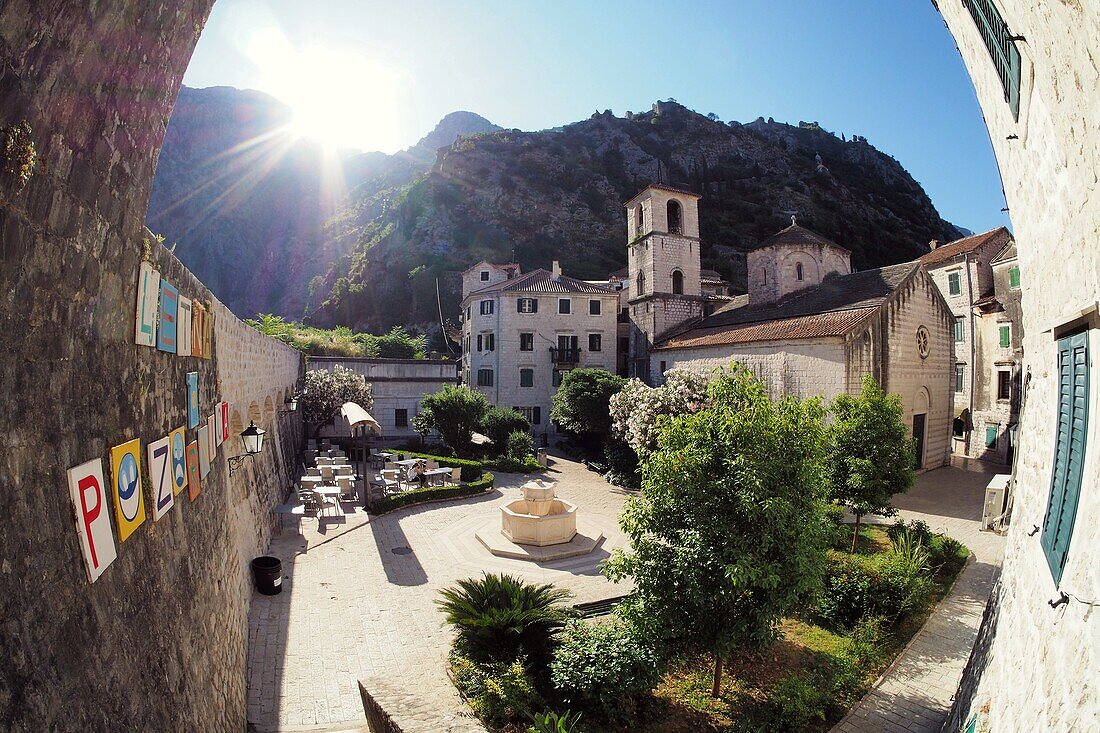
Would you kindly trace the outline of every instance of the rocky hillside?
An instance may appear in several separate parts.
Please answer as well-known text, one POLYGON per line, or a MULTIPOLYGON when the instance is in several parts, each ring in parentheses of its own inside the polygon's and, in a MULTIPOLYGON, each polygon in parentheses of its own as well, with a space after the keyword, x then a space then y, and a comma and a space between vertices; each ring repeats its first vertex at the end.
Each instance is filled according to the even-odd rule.
POLYGON ((471 112, 452 112, 415 146, 394 155, 346 151, 333 160, 314 144, 284 134, 291 111, 265 94, 226 88, 182 89, 159 158, 147 219, 150 229, 165 236, 183 262, 241 317, 270 312, 324 326, 346 325, 378 333, 400 324, 429 330, 438 328, 437 281, 445 318, 457 313, 457 273, 480 259, 509 260, 514 255, 525 268, 545 267, 558 258, 569 275, 599 279, 626 264, 624 202, 655 177, 704 193, 701 205, 704 265, 744 283, 744 253, 789 222, 790 214, 852 250, 854 267, 864 268, 913 259, 934 238, 946 241, 959 236, 956 228, 941 219, 922 189, 898 162, 860 138, 847 140, 807 123, 794 126, 762 119, 746 124, 718 122, 673 102, 660 102, 650 111, 618 117, 607 111, 562 128, 536 132, 505 131, 471 112))
POLYGON ((335 262, 357 243, 356 228, 347 223, 383 215, 390 195, 407 187, 430 169, 439 147, 450 145, 461 135, 501 129, 471 112, 457 112, 449 115, 416 145, 396 155, 342 151, 335 161, 313 142, 293 139, 284 131, 291 118, 291 110, 266 94, 224 87, 197 89, 183 87, 180 92, 160 155, 147 214, 147 226, 173 244, 180 259, 241 318, 268 311, 299 319, 307 308, 310 282, 319 283, 335 262))
POLYGON ((736 283, 744 284, 744 253, 789 223, 791 212, 797 212, 800 222, 852 250, 853 267, 861 269, 911 260, 926 250, 929 239, 948 241, 959 236, 958 229, 941 218, 923 190, 898 162, 861 138, 843 139, 809 122, 794 126, 762 119, 746 124, 718 122, 673 102, 662 102, 648 112, 617 117, 608 111, 562 128, 538 132, 500 131, 463 138, 440 152, 429 173, 400 190, 387 188, 384 201, 354 202, 329 223, 328 235, 349 253, 338 260, 319 289, 325 299, 309 316, 314 322, 327 325, 341 323, 377 331, 400 323, 428 329, 438 325, 436 286, 440 289, 445 318, 457 313, 458 283, 454 274, 483 258, 507 261, 514 255, 525 268, 548 267, 552 259, 560 260, 567 275, 598 279, 626 264, 625 225, 621 204, 662 171, 663 180, 700 191, 704 266, 719 270, 736 283))

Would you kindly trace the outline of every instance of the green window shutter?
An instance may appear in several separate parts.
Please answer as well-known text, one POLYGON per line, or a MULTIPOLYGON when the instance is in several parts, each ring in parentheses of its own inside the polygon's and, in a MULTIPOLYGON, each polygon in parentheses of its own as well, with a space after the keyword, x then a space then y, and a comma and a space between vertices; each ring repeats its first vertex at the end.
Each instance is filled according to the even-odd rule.
POLYGON ((964 320, 961 318, 957 318, 954 323, 954 341, 957 343, 961 343, 964 339, 964 320))
POLYGON ((1041 545, 1056 584, 1060 583, 1071 539, 1082 480, 1088 418, 1089 385, 1088 380, 1089 362, 1087 332, 1066 337, 1058 341, 1058 369, 1059 391, 1055 456, 1051 485, 1041 539, 1041 545))
POLYGON ((1009 283, 1011 288, 1020 288, 1020 272, 1019 267, 1012 267, 1009 271, 1009 283))
POLYGON ((961 292, 961 278, 960 273, 954 272, 956 273, 949 273, 948 277, 949 285, 949 293, 952 295, 959 295, 961 292))
POLYGON ((990 448, 995 448, 996 446, 998 434, 998 426, 991 425, 986 427, 986 446, 990 448))
POLYGON ((1010 326, 1004 325, 999 327, 999 342, 1001 348, 1009 348, 1011 345, 1011 331, 1010 326))

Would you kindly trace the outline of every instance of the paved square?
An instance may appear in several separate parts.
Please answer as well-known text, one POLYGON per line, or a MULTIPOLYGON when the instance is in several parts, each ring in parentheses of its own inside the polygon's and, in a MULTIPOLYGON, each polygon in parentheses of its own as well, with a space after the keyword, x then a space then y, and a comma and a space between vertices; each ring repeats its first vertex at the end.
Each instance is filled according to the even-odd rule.
POLYGON ((561 458, 554 459, 547 477, 558 481, 558 495, 577 504, 579 515, 595 521, 607 539, 592 555, 543 563, 496 557, 474 538, 488 517, 499 517, 499 504, 520 496, 519 487, 529 477, 497 473, 496 492, 460 501, 410 507, 371 520, 362 510, 341 518, 301 519, 301 534, 289 529, 273 540, 269 553, 283 560, 284 590, 279 596, 254 596, 250 615, 248 719, 259 732, 365 722, 357 680, 365 678, 381 679, 392 689, 411 691, 410 706, 420 702, 436 721, 434 731, 461 727, 465 711, 445 672, 451 635, 434 604, 438 591, 458 579, 488 572, 508 572, 535 582, 550 582, 575 592, 574 602, 590 601, 628 593, 629 587, 613 585, 601 576, 599 566, 613 548, 626 543, 616 521, 627 494, 581 465, 561 458))

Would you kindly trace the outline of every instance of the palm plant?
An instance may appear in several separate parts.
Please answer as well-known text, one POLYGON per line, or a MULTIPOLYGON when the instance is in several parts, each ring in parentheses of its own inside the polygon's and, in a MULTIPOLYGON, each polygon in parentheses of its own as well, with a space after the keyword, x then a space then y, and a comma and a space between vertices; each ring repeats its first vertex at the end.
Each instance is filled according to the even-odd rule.
POLYGON ((436 603, 445 615, 446 621, 457 628, 456 649, 476 661, 492 661, 509 662, 526 656, 533 665, 547 665, 554 645, 554 635, 572 615, 561 602, 571 595, 568 590, 556 588, 551 584, 534 585, 507 574, 486 574, 479 578, 469 578, 458 581, 455 586, 441 591, 436 603))
POLYGON ((579 726, 580 714, 572 715, 567 711, 562 715, 553 712, 537 713, 532 715, 533 725, 529 727, 528 733, 579 733, 579 726))
POLYGON ((907 529, 899 533, 892 541, 894 553, 906 568, 915 575, 924 575, 929 572, 931 557, 929 551, 915 534, 907 529))

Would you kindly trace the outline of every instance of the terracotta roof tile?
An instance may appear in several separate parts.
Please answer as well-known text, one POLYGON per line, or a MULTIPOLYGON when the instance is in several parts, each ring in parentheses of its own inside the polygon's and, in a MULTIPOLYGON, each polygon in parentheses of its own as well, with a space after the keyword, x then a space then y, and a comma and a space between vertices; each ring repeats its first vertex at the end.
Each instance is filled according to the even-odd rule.
POLYGON ((940 246, 919 258, 919 262, 925 266, 942 262, 975 250, 994 240, 998 242, 997 247, 1003 247, 1012 237, 1011 233, 1004 227, 999 227, 993 230, 959 239, 945 245, 940 246))
POLYGON ((803 245, 807 244, 828 246, 843 250, 846 252, 850 251, 826 237, 802 226, 797 224, 793 224, 766 239, 759 245, 758 249, 774 246, 795 245, 803 245))
POLYGON ((672 186, 666 184, 659 183, 655 184, 651 184, 637 193, 623 205, 626 209, 647 190, 651 188, 680 194, 699 199, 701 195, 686 189, 672 186))
POLYGON ((709 328, 696 328, 676 336, 658 346, 655 350, 729 345, 755 342, 841 336, 845 334, 869 317, 878 307, 872 306, 786 319, 709 328))
POLYGON ((595 284, 562 275, 556 280, 551 272, 544 269, 537 269, 528 273, 471 292, 468 296, 479 295, 495 292, 538 292, 604 294, 616 294, 619 292, 606 286, 595 284))

